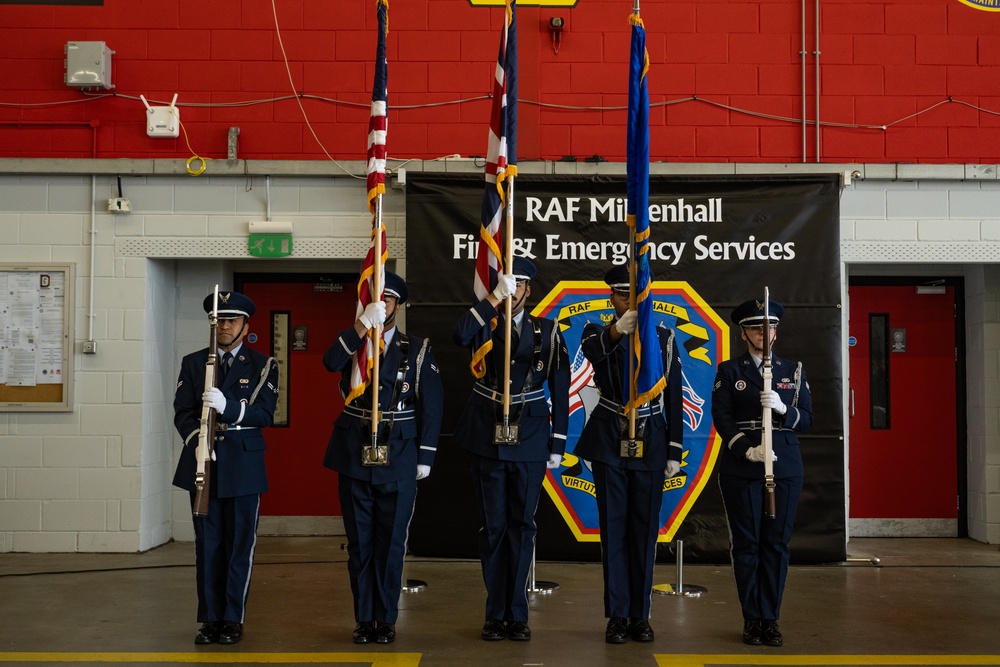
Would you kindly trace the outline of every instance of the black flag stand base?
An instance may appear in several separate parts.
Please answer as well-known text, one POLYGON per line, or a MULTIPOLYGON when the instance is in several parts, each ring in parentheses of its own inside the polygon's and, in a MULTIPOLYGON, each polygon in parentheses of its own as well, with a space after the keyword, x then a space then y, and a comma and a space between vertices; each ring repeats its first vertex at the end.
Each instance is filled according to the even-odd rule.
POLYGON ((426 589, 428 585, 426 581, 415 579, 407 578, 406 574, 409 567, 404 560, 404 567, 401 590, 404 593, 415 593, 420 592, 426 589))
POLYGON ((414 593, 422 591, 426 589, 428 585, 425 581, 417 579, 405 579, 405 583, 401 588, 402 592, 407 593, 414 593))
POLYGON ((851 562, 868 563, 874 566, 880 566, 880 558, 874 555, 870 557, 854 557, 848 556, 844 561, 849 563, 851 562))
POLYGON ((533 552, 527 591, 529 593, 547 595, 559 590, 560 586, 554 582, 536 580, 535 575, 535 570, 536 560, 533 552))
POLYGON ((422 579, 406 579, 406 571, 410 568, 404 561, 403 566, 403 586, 399 589, 405 593, 418 593, 427 588, 427 582, 422 579))
POLYGON ((691 597, 700 597, 708 592, 707 588, 683 583, 683 540, 676 540, 676 583, 666 584, 657 584, 653 586, 653 592, 664 595, 691 597))

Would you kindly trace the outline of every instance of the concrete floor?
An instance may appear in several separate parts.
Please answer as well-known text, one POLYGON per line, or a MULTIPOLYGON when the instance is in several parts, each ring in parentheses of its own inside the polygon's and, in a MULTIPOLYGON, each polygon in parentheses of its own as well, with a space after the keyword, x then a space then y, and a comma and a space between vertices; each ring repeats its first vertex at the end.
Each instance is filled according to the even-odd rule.
MULTIPOLYGON (((600 564, 539 562, 536 577, 560 584, 558 592, 532 597, 531 642, 485 642, 479 639, 485 596, 478 562, 413 559, 407 565, 407 577, 428 582, 426 590, 403 594, 397 641, 389 646, 356 646, 351 642, 352 604, 341 537, 260 538, 244 640, 235 646, 195 647, 195 597, 192 543, 172 543, 143 554, 0 554, 0 664, 64 665, 89 664, 333 664, 449 666, 558 666, 774 664, 793 665, 975 665, 1000 663, 1000 551, 997 546, 956 539, 854 539, 847 550, 855 558, 879 557, 878 567, 865 561, 819 566, 791 567, 780 626, 786 638, 783 648, 749 647, 740 642, 742 623, 729 566, 685 566, 683 583, 708 589, 701 598, 654 595, 652 625, 657 634, 653 644, 605 644, 600 564)), ((657 582, 676 582, 675 565, 657 565, 657 582)))

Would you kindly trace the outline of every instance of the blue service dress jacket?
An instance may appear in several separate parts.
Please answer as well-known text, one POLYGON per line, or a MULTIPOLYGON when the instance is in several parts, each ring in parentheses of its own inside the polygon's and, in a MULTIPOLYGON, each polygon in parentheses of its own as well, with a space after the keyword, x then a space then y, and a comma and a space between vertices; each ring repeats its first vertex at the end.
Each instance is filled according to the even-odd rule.
MULTIPOLYGON (((216 459, 211 464, 211 496, 224 498, 263 493, 268 487, 265 465, 265 440, 261 429, 271 425, 278 397, 279 371, 277 361, 243 344, 239 349, 224 380, 218 386, 227 401, 225 412, 217 417, 215 444, 216 459)), ((195 490, 196 459, 195 455, 201 418, 208 348, 183 357, 174 399, 174 424, 184 443, 173 481, 175 486, 191 491, 195 490)))
POLYGON ((588 323, 580 340, 584 354, 593 366, 595 381, 600 391, 601 401, 592 411, 578 441, 574 453, 587 460, 635 470, 665 469, 668 460, 681 461, 683 452, 683 399, 681 365, 673 331, 663 327, 656 327, 667 384, 662 394, 662 401, 654 401, 652 408, 644 408, 639 412, 645 416, 645 429, 642 435, 645 449, 643 458, 624 458, 620 456, 620 439, 628 434, 626 421, 623 433, 621 417, 627 419, 621 412, 623 403, 623 385, 628 374, 628 337, 624 336, 615 344, 611 342, 610 328, 614 323, 604 326, 597 323, 588 323))
MULTIPOLYGON (((356 398, 336 419, 323 462, 326 467, 353 478, 375 484, 415 478, 417 465, 433 466, 438 443, 443 409, 443 386, 428 340, 414 336, 407 336, 407 362, 404 377, 398 378, 402 359, 401 332, 397 329, 380 359, 379 378, 379 400, 384 420, 382 430, 392 425, 387 439, 389 466, 362 466, 362 448, 371 444, 371 390, 356 398)), ((352 356, 365 341, 352 326, 342 331, 324 355, 323 364, 330 372, 341 372, 340 389, 345 397, 350 391, 350 368, 352 356)))
MULTIPOLYGON (((763 379, 755 358, 748 352, 737 358, 719 363, 713 390, 712 412, 714 424, 723 444, 719 470, 721 474, 749 478, 763 478, 764 464, 748 461, 745 456, 747 450, 760 444, 762 435, 760 393, 763 389, 763 379)), ((802 477, 804 473, 801 453, 796 432, 805 432, 811 428, 813 419, 811 396, 808 382, 800 363, 772 356, 772 388, 788 408, 783 416, 772 410, 772 447, 777 459, 773 465, 775 478, 802 477)))
MULTIPOLYGON (((556 322, 545 318, 531 318, 525 311, 516 347, 512 345, 511 357, 510 388, 512 400, 510 414, 519 423, 519 441, 516 445, 494 444, 494 426, 502 421, 504 346, 504 320, 501 314, 492 336, 493 349, 484 360, 489 367, 485 376, 475 384, 455 431, 454 440, 467 450, 483 457, 507 461, 548 461, 550 454, 564 454, 568 424, 569 388, 570 368, 566 346, 556 322), (542 393, 543 382, 548 386, 551 402, 551 419, 549 405, 542 393)), ((464 313, 453 328, 453 339, 459 346, 473 349, 479 331, 490 326, 491 318, 499 316, 496 309, 488 300, 483 300, 464 313)))

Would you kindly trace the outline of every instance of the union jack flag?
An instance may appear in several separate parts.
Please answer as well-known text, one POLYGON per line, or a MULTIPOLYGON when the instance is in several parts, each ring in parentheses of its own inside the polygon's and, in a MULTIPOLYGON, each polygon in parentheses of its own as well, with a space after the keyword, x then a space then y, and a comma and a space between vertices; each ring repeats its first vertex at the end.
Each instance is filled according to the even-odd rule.
POLYGON ((573 414, 577 410, 584 407, 583 401, 579 394, 582 389, 591 384, 594 373, 593 367, 591 363, 586 357, 581 346, 578 350, 571 363, 571 375, 569 393, 569 414, 573 414))
MULTIPOLYGON (((388 256, 386 245, 386 231, 380 216, 376 215, 376 200, 384 191, 387 148, 386 144, 387 126, 387 71, 386 48, 388 0, 376 0, 378 23, 378 38, 368 136, 367 161, 368 208, 373 214, 371 245, 363 263, 357 289, 358 299, 356 318, 360 316, 372 301, 384 299, 382 293, 374 294, 376 234, 380 236, 381 257, 377 263, 379 274, 379 285, 384 287, 384 266, 388 256)), ((374 352, 370 335, 355 354, 352 362, 351 389, 344 402, 349 403, 364 392, 370 383, 374 352)), ((379 340, 380 349, 383 343, 379 340)))
POLYGON ((682 370, 682 407, 684 415, 684 420, 692 432, 699 428, 703 415, 703 407, 705 400, 701 397, 697 393, 682 370))
MULTIPOLYGON (((495 289, 498 277, 503 271, 503 236, 501 230, 506 201, 505 180, 516 175, 517 89, 517 59, 516 0, 506 0, 506 19, 502 32, 492 94, 493 98, 485 173, 485 187, 481 211, 482 224, 474 280, 474 294, 477 302, 483 300, 495 289)), ((474 377, 481 378, 485 375, 484 357, 492 348, 491 332, 497 321, 494 317, 489 330, 484 329, 477 339, 470 366, 474 377)))

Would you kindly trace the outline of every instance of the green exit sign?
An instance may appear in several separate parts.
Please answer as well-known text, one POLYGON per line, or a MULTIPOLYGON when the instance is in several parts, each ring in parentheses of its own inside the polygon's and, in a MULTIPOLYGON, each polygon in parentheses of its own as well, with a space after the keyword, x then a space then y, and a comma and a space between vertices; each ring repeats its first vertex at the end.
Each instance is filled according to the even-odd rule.
POLYGON ((289 256, 292 252, 293 240, 291 234, 250 234, 248 240, 248 250, 251 256, 269 258, 289 256))

